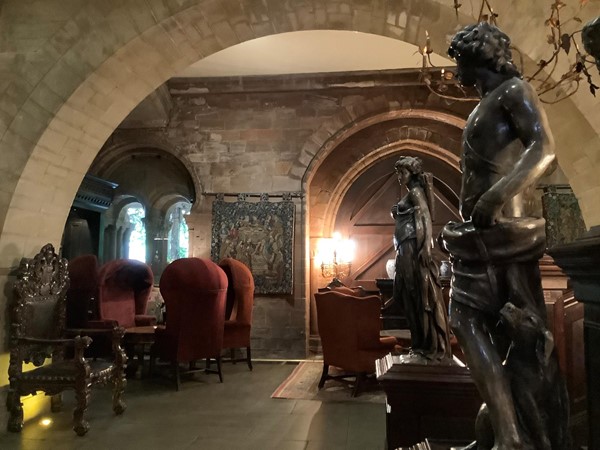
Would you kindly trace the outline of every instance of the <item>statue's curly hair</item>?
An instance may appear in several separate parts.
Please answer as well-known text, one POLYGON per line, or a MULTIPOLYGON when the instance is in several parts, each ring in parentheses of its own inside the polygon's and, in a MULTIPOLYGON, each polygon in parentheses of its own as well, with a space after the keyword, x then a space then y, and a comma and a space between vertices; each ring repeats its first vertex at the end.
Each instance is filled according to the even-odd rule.
POLYGON ((512 76, 520 77, 522 76, 515 65, 512 61, 512 53, 510 49, 510 38, 497 27, 486 22, 480 22, 480 23, 467 26, 455 34, 448 50, 448 55, 456 60, 468 65, 480 66, 485 67, 495 72, 512 76))
POLYGON ((597 68, 600 70, 600 17, 597 17, 589 22, 583 27, 582 32, 582 40, 585 51, 592 56, 595 60, 597 68))
POLYGON ((422 161, 419 157, 405 156, 401 156, 395 164, 395 171, 398 173, 400 169, 405 168, 412 174, 415 175, 421 174, 423 171, 423 166, 422 161))

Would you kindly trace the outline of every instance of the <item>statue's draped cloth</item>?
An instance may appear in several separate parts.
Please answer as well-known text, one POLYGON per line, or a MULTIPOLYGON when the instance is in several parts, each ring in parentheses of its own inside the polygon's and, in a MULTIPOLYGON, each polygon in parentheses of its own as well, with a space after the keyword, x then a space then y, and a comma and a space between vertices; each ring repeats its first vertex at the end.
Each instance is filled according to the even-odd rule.
POLYGON ((543 218, 511 218, 502 220, 488 228, 475 228, 471 222, 450 222, 442 229, 442 238, 445 247, 453 257, 453 271, 451 295, 451 301, 460 303, 491 314, 497 314, 504 304, 509 300, 516 304, 527 303, 527 297, 523 291, 524 286, 511 285, 511 280, 518 281, 521 277, 510 276, 510 272, 519 271, 519 267, 537 265, 545 250, 545 222, 543 218))

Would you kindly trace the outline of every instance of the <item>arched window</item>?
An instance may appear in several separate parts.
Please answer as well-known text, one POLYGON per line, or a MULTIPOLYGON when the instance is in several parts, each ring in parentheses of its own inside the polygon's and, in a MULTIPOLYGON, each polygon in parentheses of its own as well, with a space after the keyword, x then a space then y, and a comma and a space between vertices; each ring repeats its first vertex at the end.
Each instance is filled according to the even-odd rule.
POLYGON ((172 205, 167 214, 168 223, 170 224, 168 235, 167 262, 169 263, 177 259, 188 257, 189 237, 189 232, 185 217, 189 214, 190 208, 190 204, 185 202, 180 202, 172 205))
POLYGON ((145 211, 143 206, 139 203, 132 203, 126 207, 126 217, 130 224, 131 228, 131 232, 128 245, 129 250, 128 257, 131 259, 135 259, 146 263, 146 230, 144 218, 145 218, 145 211))

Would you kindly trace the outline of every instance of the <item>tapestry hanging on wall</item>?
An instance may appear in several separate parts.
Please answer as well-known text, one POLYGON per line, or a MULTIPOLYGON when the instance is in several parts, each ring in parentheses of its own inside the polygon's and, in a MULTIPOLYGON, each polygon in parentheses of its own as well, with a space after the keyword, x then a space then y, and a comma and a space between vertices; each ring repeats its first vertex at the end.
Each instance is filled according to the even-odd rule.
POLYGON ((227 257, 235 258, 247 265, 252 272, 255 283, 255 293, 260 294, 291 294, 293 286, 293 274, 292 269, 293 255, 294 205, 290 196, 285 196, 281 202, 269 202, 268 195, 263 194, 259 203, 247 202, 244 195, 240 195, 237 202, 225 202, 220 195, 213 204, 211 255, 212 259, 217 262, 227 257))

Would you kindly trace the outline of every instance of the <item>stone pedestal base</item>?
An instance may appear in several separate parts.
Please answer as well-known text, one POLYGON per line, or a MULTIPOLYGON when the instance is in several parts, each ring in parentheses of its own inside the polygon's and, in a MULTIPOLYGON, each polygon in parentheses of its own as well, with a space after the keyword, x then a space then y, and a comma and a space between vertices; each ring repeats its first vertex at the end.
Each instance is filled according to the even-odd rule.
POLYGON ((429 444, 418 444, 428 439, 448 443, 445 448, 450 448, 454 442, 458 446, 467 444, 474 439, 475 419, 482 402, 476 387, 467 368, 459 365, 427 365, 412 363, 403 363, 401 355, 389 355, 377 361, 377 378, 382 385, 387 397, 386 430, 386 441, 388 450, 403 448, 416 450, 442 448, 429 444), (430 445, 430 447, 413 447, 416 445, 430 445))

